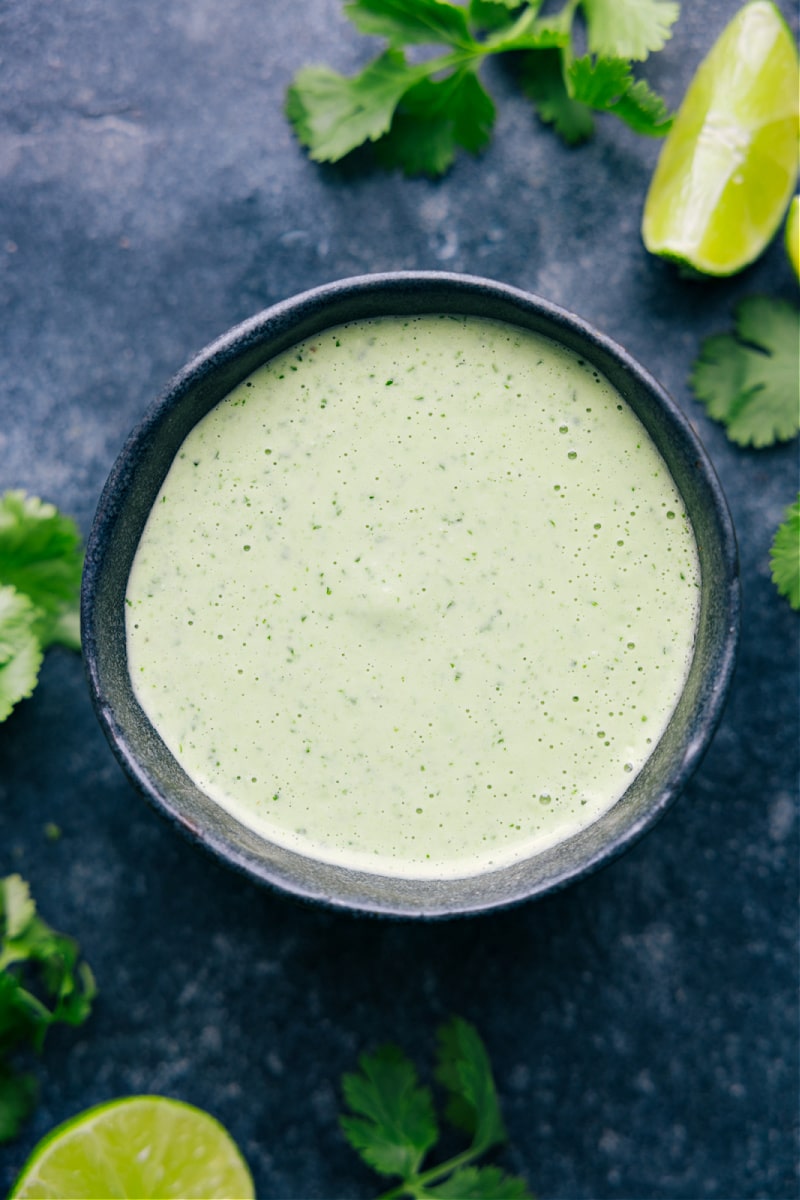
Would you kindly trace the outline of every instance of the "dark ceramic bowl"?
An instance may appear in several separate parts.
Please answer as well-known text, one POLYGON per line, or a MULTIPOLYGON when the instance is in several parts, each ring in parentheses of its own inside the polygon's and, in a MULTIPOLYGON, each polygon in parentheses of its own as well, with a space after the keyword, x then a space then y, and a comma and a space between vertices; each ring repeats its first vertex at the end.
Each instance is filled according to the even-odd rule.
POLYGON ((82 599, 83 643, 90 687, 98 718, 122 767, 151 803, 193 840, 248 876, 293 894, 350 910, 407 916, 444 916, 485 911, 555 891, 610 861, 650 828, 686 785, 714 733, 732 672, 738 631, 739 589, 735 538, 724 498, 704 451, 680 411, 660 387, 629 355, 576 317, 526 293, 486 280, 441 273, 415 272, 360 277, 324 286, 274 306, 235 328, 202 352, 175 378, 127 441, 104 489, 88 544, 82 599), (481 875, 441 881, 381 877, 323 863, 269 843, 233 818, 194 785, 167 749, 135 699, 126 658, 124 602, 129 571, 147 516, 178 448, 192 427, 221 399, 264 362, 303 339, 340 323, 369 317, 443 312, 493 318, 542 334, 577 352, 601 371, 637 414, 666 462, 683 497, 699 547, 702 583, 697 641, 688 679, 671 721, 649 760, 623 797, 597 821, 569 839, 526 860, 481 875))

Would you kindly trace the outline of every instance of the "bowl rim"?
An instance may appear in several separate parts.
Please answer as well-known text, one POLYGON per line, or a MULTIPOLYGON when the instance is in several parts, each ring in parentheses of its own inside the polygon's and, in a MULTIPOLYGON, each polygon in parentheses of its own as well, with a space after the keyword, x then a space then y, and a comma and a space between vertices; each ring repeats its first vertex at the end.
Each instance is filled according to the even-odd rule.
MULTIPOLYGON (((479 914, 509 907, 562 890, 615 860, 649 831, 682 792, 700 762, 719 723, 734 669, 738 646, 741 603, 736 535, 727 503, 712 463, 687 417, 658 381, 623 347, 576 314, 524 289, 473 274, 417 270, 380 272, 336 279, 283 299, 231 327, 189 359, 151 403, 125 440, 102 491, 87 543, 81 594, 81 623, 84 665, 93 708, 112 750, 128 778, 162 816, 217 859, 260 884, 335 909, 378 916, 437 918, 479 914), (701 682, 694 734, 683 745, 678 764, 645 811, 580 861, 558 870, 559 850, 578 842, 584 830, 552 848, 555 868, 545 882, 514 884, 508 867, 468 878, 472 882, 506 875, 511 884, 500 892, 492 889, 481 901, 447 901, 448 889, 429 888, 430 880, 405 880, 427 896, 421 904, 396 877, 369 876, 399 886, 392 899, 357 898, 337 892, 328 879, 294 882, 270 862, 234 846, 212 821, 204 826, 154 782, 109 695, 109 663, 114 655, 124 663, 123 676, 133 697, 124 647, 98 618, 100 591, 109 586, 109 554, 123 514, 136 500, 138 462, 156 446, 166 422, 202 388, 211 386, 226 369, 270 348, 259 361, 265 362, 313 332, 343 323, 341 317, 325 318, 352 302, 372 309, 348 320, 396 313, 400 296, 404 313, 445 294, 451 303, 427 308, 425 312, 467 311, 484 302, 503 309, 499 319, 514 324, 513 313, 547 327, 546 337, 580 350, 607 375, 609 365, 652 403, 654 415, 679 441, 682 453, 690 456, 707 499, 720 576, 712 581, 718 592, 712 677, 701 682)), ((318 860, 290 852, 280 857, 310 865, 318 860)), ((361 873, 339 867, 332 874, 356 878, 361 873)), ((643 420, 630 398, 612 378, 612 384, 643 420)), ((585 829, 590 830, 604 822, 608 812, 585 829)), ((232 389, 228 384, 209 408, 232 389)), ((522 863, 547 857, 546 850, 522 863)), ((700 600, 709 592, 704 580, 700 600)))

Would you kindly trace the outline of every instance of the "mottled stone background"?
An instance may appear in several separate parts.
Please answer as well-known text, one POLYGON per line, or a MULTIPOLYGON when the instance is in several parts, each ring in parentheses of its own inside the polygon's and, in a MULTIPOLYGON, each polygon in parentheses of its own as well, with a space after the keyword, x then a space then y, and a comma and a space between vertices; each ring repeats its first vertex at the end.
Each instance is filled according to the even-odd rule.
MULTIPOLYGON (((744 598, 742 653, 725 718, 693 783, 658 827, 617 863, 562 895, 489 917, 433 925, 375 922, 304 907, 236 877, 179 838, 126 783, 93 717, 78 656, 50 651, 36 692, 0 729, 0 874, 18 870, 30 881, 44 917, 78 937, 100 983, 96 1010, 84 1028, 53 1032, 40 1070, 42 1103, 19 1141, 0 1150, 0 1188, 8 1184, 38 1137, 84 1106, 132 1092, 165 1092, 210 1109, 230 1128, 251 1164, 260 1198, 367 1198, 381 1189, 338 1133, 339 1079, 365 1047, 393 1038, 426 1064, 439 1020, 456 1011, 478 1024, 493 1059, 512 1144, 498 1158, 545 1198, 796 1197, 797 1191, 798 1033, 798 619, 769 582, 768 551, 772 534, 797 489, 796 445, 758 452, 736 449, 693 399, 686 380, 702 336, 729 328, 734 303, 755 291, 791 298, 797 291, 779 243, 752 269, 730 282, 688 283, 643 250, 637 228, 658 147, 606 118, 590 145, 570 151, 540 126, 502 68, 486 76, 500 108, 494 140, 479 160, 462 157, 444 182, 410 181, 361 168, 320 169, 297 146, 282 114, 285 87, 296 68, 314 60, 353 71, 373 48, 346 23, 338 0, 0 0, 0 487, 22 487, 56 502, 88 531, 102 485, 126 435, 175 369, 214 336, 273 301, 343 275, 399 268, 442 268, 496 277, 572 309, 627 347, 672 392, 708 448, 728 496, 740 540, 744 598), (61 827, 60 841, 45 837, 48 821, 61 827)), ((647 76, 676 106, 697 63, 738 6, 733 0, 688 0, 672 42, 648 67, 647 76)))

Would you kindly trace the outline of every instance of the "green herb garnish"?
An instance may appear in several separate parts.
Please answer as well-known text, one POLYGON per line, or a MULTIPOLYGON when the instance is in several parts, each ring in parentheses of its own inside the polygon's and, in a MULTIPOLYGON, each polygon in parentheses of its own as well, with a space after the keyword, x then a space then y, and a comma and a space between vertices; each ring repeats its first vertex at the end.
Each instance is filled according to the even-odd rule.
POLYGON ((447 1093, 445 1115, 450 1124, 471 1138, 467 1149, 435 1166, 423 1167, 426 1156, 439 1140, 439 1128, 431 1089, 420 1084, 415 1067, 399 1048, 389 1044, 359 1059, 359 1072, 343 1076, 343 1093, 351 1114, 341 1116, 341 1126, 348 1140, 372 1169, 386 1177, 398 1177, 402 1181, 384 1194, 381 1200, 406 1196, 414 1198, 438 1197, 456 1200, 529 1200, 531 1195, 524 1180, 507 1174, 495 1166, 474 1166, 475 1160, 507 1139, 488 1056, 483 1043, 472 1024, 455 1017, 439 1029, 436 1077, 447 1093))
MULTIPOLYGON (((800 312, 794 305, 775 298, 755 296, 743 299, 735 309, 735 332, 705 338, 692 370, 690 385, 711 416, 723 423, 731 440, 742 446, 767 447, 794 437, 800 427, 800 312)), ((792 607, 800 609, 800 511, 799 502, 787 510, 785 519, 777 531, 770 552, 771 575, 780 594, 787 597, 792 607)))
POLYGON ((771 576, 780 594, 787 598, 793 609, 800 610, 800 493, 798 500, 787 509, 783 521, 776 531, 771 547, 770 556, 771 576))
POLYGON ((79 959, 79 948, 74 940, 54 930, 39 917, 27 883, 17 874, 0 879, 0 1143, 14 1137, 36 1102, 36 1081, 32 1074, 19 1070, 12 1060, 25 1048, 41 1053, 48 1029, 55 1024, 79 1025, 88 1017, 96 990, 93 975, 88 965, 79 959))
POLYGON ((788 302, 764 296, 753 296, 743 300, 735 309, 735 332, 709 337, 703 341, 699 358, 694 363, 690 384, 696 396, 706 407, 710 415, 724 424, 729 437, 738 444, 764 447, 795 437, 800 426, 800 378, 798 348, 800 341, 800 325, 798 309, 788 302))
POLYGON ((0 721, 4 720, 18 701, 31 695, 37 681, 44 650, 52 644, 59 643, 73 649, 80 649, 79 596, 83 558, 80 534, 73 520, 63 515, 52 505, 14 489, 0 497, 0 721))
POLYGON ((539 15, 543 0, 473 0, 466 5, 438 0, 349 0, 344 11, 360 33, 385 39, 386 49, 353 78, 323 66, 306 66, 296 74, 287 92, 286 112, 297 136, 315 161, 335 162, 365 143, 373 143, 383 164, 413 174, 442 175, 451 165, 459 147, 475 154, 489 142, 495 118, 495 104, 478 76, 485 62, 496 55, 513 55, 521 86, 538 112, 569 144, 583 141, 594 132, 593 112, 611 112, 640 133, 660 137, 668 131, 672 119, 661 97, 633 75, 633 65, 663 47, 679 14, 679 4, 666 0, 567 0, 558 12, 539 15), (587 53, 576 57, 574 39, 577 14, 583 17, 587 53))

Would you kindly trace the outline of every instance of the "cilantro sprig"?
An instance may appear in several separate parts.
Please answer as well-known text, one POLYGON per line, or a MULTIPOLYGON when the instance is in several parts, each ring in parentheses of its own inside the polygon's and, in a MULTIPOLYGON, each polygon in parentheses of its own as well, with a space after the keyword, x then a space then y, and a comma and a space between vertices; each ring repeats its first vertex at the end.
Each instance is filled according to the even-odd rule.
POLYGON ((706 338, 692 370, 690 384, 696 396, 706 407, 710 415, 724 424, 729 437, 738 444, 764 447, 793 438, 800 427, 800 374, 798 370, 798 346, 800 342, 799 310, 788 302, 765 296, 751 296, 741 301, 735 311, 735 331, 706 338))
POLYGON ((439 1141, 439 1126, 431 1090, 420 1083, 414 1064, 395 1045, 386 1045, 359 1058, 359 1071, 343 1076, 343 1094, 350 1112, 340 1118, 341 1128, 350 1143, 373 1170, 386 1177, 399 1177, 401 1182, 382 1195, 381 1200, 437 1198, 456 1200, 530 1200, 526 1182, 493 1166, 475 1166, 475 1160, 508 1139, 485 1045, 472 1025, 456 1016, 439 1029, 436 1077, 447 1095, 445 1115, 450 1124, 471 1139, 463 1151, 435 1165, 425 1166, 426 1157, 439 1141))
POLYGON ((36 1095, 36 1081, 32 1073, 18 1069, 15 1058, 26 1049, 41 1053, 48 1030, 57 1023, 76 1026, 87 1020, 96 991, 95 982, 90 968, 80 957, 79 947, 73 939, 52 929, 37 913, 28 884, 17 874, 0 879, 0 1143, 12 1139, 34 1106, 36 1095))
MULTIPOLYGON (((706 338, 693 365, 689 385, 712 417, 723 424, 730 439, 739 445, 762 448, 793 439, 800 428, 800 310, 794 305, 776 298, 752 296, 741 301, 735 310, 735 331, 706 338)), ((771 576, 780 594, 786 597, 793 608, 800 609, 800 504, 800 500, 787 510, 783 521, 775 533, 770 552, 771 576)))
POLYGON ((782 522, 777 529, 772 542, 770 553, 771 576, 780 594, 787 598, 792 608, 800 611, 800 493, 797 501, 787 509, 782 522))
POLYGON ((355 76, 349 78, 325 66, 306 66, 297 72, 286 94, 286 113, 296 135, 315 161, 335 162, 366 143, 373 143, 382 163, 410 174, 442 175, 451 165, 459 148, 475 153, 488 144, 496 116, 495 104, 479 76, 486 61, 499 55, 514 55, 522 88, 544 122, 550 123, 568 144, 581 142, 593 134, 595 112, 611 112, 639 133, 660 137, 668 131, 672 119, 662 98, 633 73, 633 64, 663 48, 679 15, 679 4, 668 0, 566 0, 559 12, 541 14, 542 0, 471 0, 467 5, 442 0, 349 0, 344 11, 360 33, 385 40, 385 49, 355 76), (586 53, 575 53, 579 28, 584 36, 586 53))
POLYGON ((0 496, 0 721, 4 721, 18 701, 31 695, 36 684, 45 648, 56 643, 75 649, 80 649, 79 596, 83 557, 80 534, 74 521, 63 515, 52 505, 17 489, 0 496))

